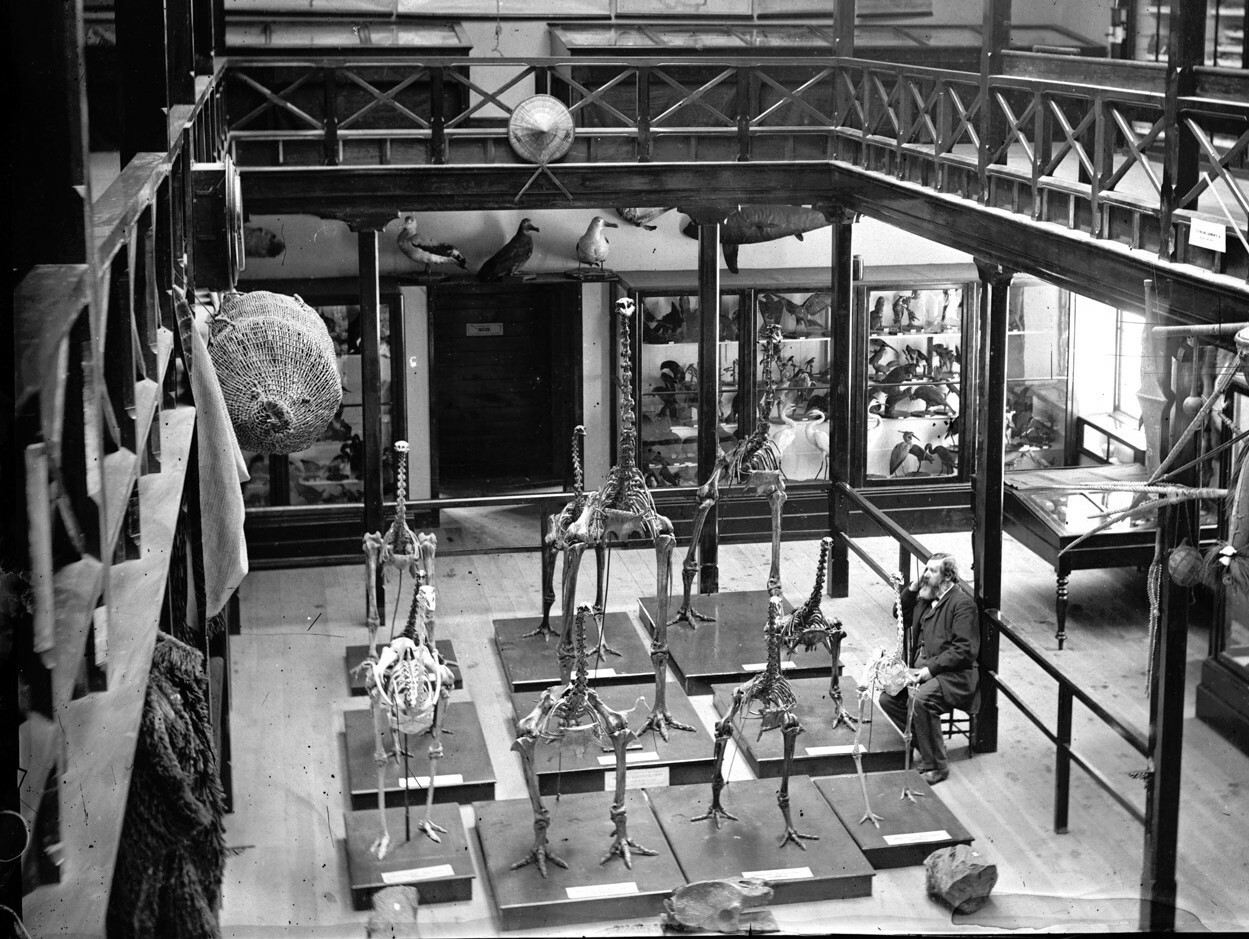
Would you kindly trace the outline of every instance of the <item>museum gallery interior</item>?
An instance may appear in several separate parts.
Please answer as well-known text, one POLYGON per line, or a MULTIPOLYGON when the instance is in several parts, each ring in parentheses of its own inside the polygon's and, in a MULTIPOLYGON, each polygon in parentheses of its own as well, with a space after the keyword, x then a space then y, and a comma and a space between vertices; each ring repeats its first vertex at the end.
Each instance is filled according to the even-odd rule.
POLYGON ((79 0, 10 5, 12 394, 4 451, 2 931, 13 936, 202 937, 742 933, 1246 930, 1249 926, 1249 83, 1244 0, 1095 0, 1082 4, 981 0, 79 0))

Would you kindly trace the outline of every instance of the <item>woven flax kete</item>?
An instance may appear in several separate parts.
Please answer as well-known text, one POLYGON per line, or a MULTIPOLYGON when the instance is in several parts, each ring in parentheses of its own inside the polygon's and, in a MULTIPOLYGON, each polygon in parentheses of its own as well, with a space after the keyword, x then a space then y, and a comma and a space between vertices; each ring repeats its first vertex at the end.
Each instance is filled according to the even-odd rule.
POLYGON ((225 294, 219 312, 213 319, 210 352, 241 449, 268 454, 286 454, 303 450, 319 439, 342 402, 342 387, 333 344, 322 318, 298 297, 263 291, 225 294))

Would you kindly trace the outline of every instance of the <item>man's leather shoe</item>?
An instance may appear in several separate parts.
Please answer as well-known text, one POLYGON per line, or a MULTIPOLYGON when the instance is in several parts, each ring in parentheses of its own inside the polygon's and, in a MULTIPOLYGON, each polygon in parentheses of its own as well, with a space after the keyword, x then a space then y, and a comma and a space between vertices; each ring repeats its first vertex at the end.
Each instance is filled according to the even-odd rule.
POLYGON ((921 774, 921 778, 930 785, 934 785, 948 779, 950 774, 948 768, 944 769, 935 769, 926 771, 921 774))

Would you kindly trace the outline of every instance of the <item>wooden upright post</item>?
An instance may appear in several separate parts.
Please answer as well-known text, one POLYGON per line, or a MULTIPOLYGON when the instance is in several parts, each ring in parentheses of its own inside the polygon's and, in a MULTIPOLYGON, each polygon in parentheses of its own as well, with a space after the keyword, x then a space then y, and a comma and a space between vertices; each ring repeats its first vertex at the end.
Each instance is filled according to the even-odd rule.
MULTIPOLYGON (((695 216, 699 233, 698 262, 700 333, 700 361, 705 372, 700 377, 698 396, 699 419, 697 452, 701 478, 711 471, 719 451, 719 404, 717 391, 719 335, 720 283, 719 259, 720 225, 724 213, 716 213, 710 217, 695 216)), ((699 592, 705 594, 718 593, 718 507, 713 507, 707 516, 700 543, 699 592)))
POLYGON ((357 233, 358 245, 361 334, 361 383, 364 390, 363 413, 364 476, 364 532, 382 531, 384 527, 382 453, 385 443, 381 438, 382 427, 380 402, 378 398, 382 380, 380 362, 380 296, 378 234, 383 223, 373 220, 350 222, 350 227, 357 233))
POLYGON ((1166 134, 1161 191, 1159 256, 1163 259, 1173 259, 1175 249, 1172 220, 1181 198, 1197 183, 1199 175, 1199 151, 1195 137, 1180 124, 1179 98, 1193 94, 1196 87, 1195 67, 1202 65, 1204 60, 1207 0, 1186 0, 1170 5, 1169 34, 1164 111, 1166 134))
POLYGON ((123 104, 120 161, 123 168, 137 152, 165 152, 169 149, 167 109, 171 103, 168 34, 164 0, 128 0, 115 6, 119 95, 123 104))
POLYGON ((989 78, 1002 72, 1002 52, 1009 45, 1011 26, 1011 0, 984 0, 982 36, 982 52, 980 82, 980 127, 981 137, 978 158, 978 173, 980 188, 980 202, 990 202, 990 185, 986 169, 991 163, 1005 163, 1005 154, 994 156, 1006 139, 1006 117, 992 102, 989 92, 989 78))
MULTIPOLYGON (((852 242, 854 213, 838 209, 832 224, 831 288, 833 297, 829 328, 833 355, 833 365, 829 401, 830 443, 828 456, 829 502, 829 530, 845 531, 847 516, 843 500, 836 498, 834 487, 839 481, 852 484, 851 439, 855 424, 852 420, 851 376, 857 371, 853 368, 853 297, 854 263, 852 242)), ((829 578, 829 596, 848 597, 849 550, 843 541, 834 540, 829 578)))
POLYGON ((999 664, 999 637, 997 629, 984 614, 984 610, 1001 608, 1002 520, 1005 432, 1005 401, 1008 292, 1013 272, 997 263, 976 259, 981 282, 978 334, 977 434, 972 478, 975 520, 973 540, 975 597, 981 616, 981 643, 979 661, 981 672, 981 703, 974 746, 978 752, 996 752, 998 722, 996 686, 985 678, 988 672, 996 672, 999 664))
POLYGON ((836 47, 835 54, 842 57, 854 57, 855 5, 855 0, 834 0, 834 17, 833 30, 836 47))

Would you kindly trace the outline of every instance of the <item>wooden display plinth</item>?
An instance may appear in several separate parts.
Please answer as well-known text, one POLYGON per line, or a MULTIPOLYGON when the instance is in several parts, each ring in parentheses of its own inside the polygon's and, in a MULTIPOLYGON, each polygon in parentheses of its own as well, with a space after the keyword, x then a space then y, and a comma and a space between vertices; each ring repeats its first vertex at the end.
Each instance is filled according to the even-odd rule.
MULTIPOLYGON (((844 724, 832 729, 832 710, 828 677, 798 678, 789 680, 798 701, 796 713, 805 731, 797 738, 793 767, 793 773, 812 776, 855 772, 852 753, 855 731, 844 724)), ((870 712, 865 703, 864 712, 865 721, 859 742, 868 749, 862 756, 864 772, 877 772, 901 769, 904 765, 905 753, 902 736, 877 707, 874 711, 876 719, 868 723, 870 712)), ((734 724, 733 737, 755 775, 761 778, 780 777, 783 769, 783 736, 777 731, 765 732, 759 739, 759 720, 749 720, 734 724)), ((740 682, 713 685, 714 706, 721 717, 729 711, 732 694, 740 682)), ((844 705, 853 717, 857 713, 857 681, 843 674, 840 684, 844 705)))
MULTIPOLYGON (((349 691, 352 696, 362 696, 367 694, 364 671, 357 671, 357 667, 368 658, 369 649, 368 645, 353 645, 346 648, 344 661, 349 691)), ((457 662, 451 640, 437 640, 435 644, 437 650, 449 662, 457 662)), ((450 666, 454 677, 454 688, 458 689, 462 687, 462 675, 457 663, 450 666)))
MULTIPOLYGON (((434 802, 465 803, 494 798, 495 777, 475 707, 471 701, 453 701, 448 706, 444 726, 449 732, 442 735, 444 755, 439 759, 434 802)), ((346 711, 344 715, 347 756, 347 778, 353 810, 376 808, 377 778, 373 758, 374 746, 372 717, 368 709, 346 711)), ((429 773, 428 748, 432 738, 427 735, 407 736, 409 798, 418 803, 424 802, 429 773)), ((402 806, 405 788, 401 783, 405 765, 401 756, 396 764, 393 758, 385 769, 386 800, 387 806, 402 806)), ((389 731, 384 742, 388 752, 394 753, 394 743, 389 731)))
POLYGON ((723 789, 722 804, 737 820, 723 820, 718 830, 712 821, 690 821, 706 812, 711 802, 711 785, 673 787, 646 790, 654 811, 688 882, 747 877, 767 880, 774 889, 773 904, 871 896, 873 868, 834 812, 806 775, 790 777, 791 814, 798 831, 819 836, 819 840, 804 841, 805 851, 792 844, 780 847, 785 822, 776 801, 779 784, 776 780, 736 780, 723 789))
POLYGON ((533 814, 529 799, 475 803, 477 833, 492 894, 504 930, 565 927, 572 924, 658 916, 663 910, 663 900, 686 882, 642 791, 630 790, 626 795, 629 835, 636 842, 659 853, 655 856, 632 856, 632 871, 617 857, 599 864, 611 844, 610 797, 603 793, 578 793, 544 801, 551 815, 548 833, 550 848, 569 865, 565 870, 548 862, 545 879, 532 863, 513 871, 510 866, 526 856, 533 846, 533 814))
POLYGON ((974 839, 916 770, 869 774, 866 781, 872 809, 882 819, 879 830, 870 821, 860 822, 864 814, 864 800, 857 774, 822 777, 814 780, 817 790, 825 797, 874 868, 881 869, 920 865, 932 851, 956 844, 969 844, 974 839), (913 802, 899 797, 906 779, 912 790, 922 795, 913 802))
MULTIPOLYGON (((629 789, 706 782, 712 778, 714 743, 688 698, 676 683, 668 682, 667 703, 673 718, 696 728, 693 732, 669 728, 669 740, 665 742, 657 732, 649 731, 631 743, 627 755, 626 785, 629 789)), ((579 757, 572 747, 561 747, 545 742, 537 746, 534 758, 542 795, 573 792, 613 791, 615 786, 615 751, 592 744, 579 757)), ((624 711, 634 708, 640 697, 646 703, 628 716, 630 726, 637 727, 644 721, 654 700, 654 681, 642 684, 620 685, 594 688, 604 703, 615 710, 624 711)), ((539 701, 540 691, 512 695, 513 710, 517 719, 526 716, 539 701)))
POLYGON ((387 809, 386 818, 391 841, 386 857, 379 861, 370 849, 379 832, 377 810, 350 812, 345 817, 348 871, 354 910, 368 910, 372 893, 387 886, 408 885, 416 887, 422 904, 471 900, 475 873, 458 804, 436 804, 429 815, 433 821, 447 830, 439 843, 433 841, 415 827, 426 816, 423 802, 410 807, 411 838, 405 841, 404 808, 387 809))
MULTIPOLYGON (((668 631, 671 669, 688 694, 707 694, 714 683, 740 679, 762 669, 766 656, 764 636, 769 597, 766 590, 697 595, 693 599, 693 609, 715 618, 715 622, 701 622, 695 629, 684 623, 672 625, 668 631)), ((788 677, 827 675, 827 660, 821 662, 815 655, 799 653, 781 663, 788 677)), ((645 597, 638 602, 643 625, 653 637, 658 605, 656 597, 645 597)), ((680 605, 679 592, 669 603, 669 617, 674 616, 680 605)), ((786 613, 795 609, 787 601, 783 604, 786 613)))
MULTIPOLYGON (((506 681, 513 692, 539 690, 559 683, 560 676, 557 652, 559 643, 559 618, 552 619, 556 633, 546 640, 537 636, 522 638, 538 626, 542 618, 534 617, 494 619, 495 644, 500 658, 506 681)), ((621 656, 605 655, 601 662, 590 661, 595 687, 606 684, 633 683, 653 676, 654 667, 651 661, 648 643, 641 637, 628 613, 615 612, 605 614, 604 628, 608 644, 620 652, 621 656)), ((598 627, 587 621, 587 645, 593 649, 598 641, 598 627)))

